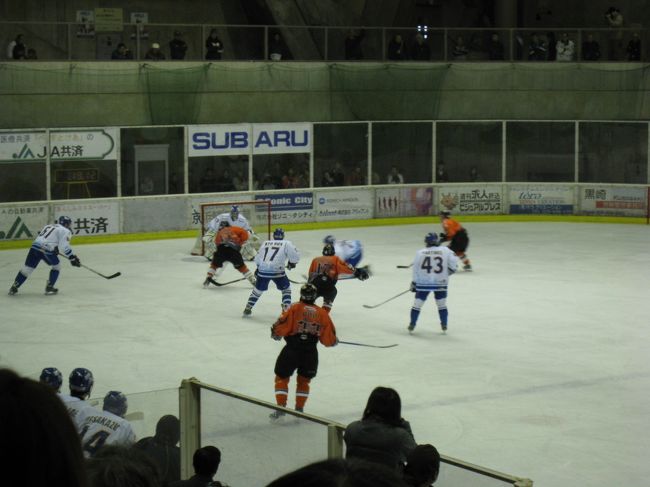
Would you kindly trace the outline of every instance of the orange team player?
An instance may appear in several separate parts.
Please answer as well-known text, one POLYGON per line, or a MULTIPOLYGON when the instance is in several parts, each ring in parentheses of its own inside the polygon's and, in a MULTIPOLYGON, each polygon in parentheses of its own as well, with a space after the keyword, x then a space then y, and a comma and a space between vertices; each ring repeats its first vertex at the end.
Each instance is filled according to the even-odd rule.
POLYGON ((223 263, 230 262, 240 272, 255 286, 255 278, 253 274, 247 267, 244 262, 240 251, 242 246, 248 239, 249 235, 247 231, 242 228, 230 225, 226 220, 220 223, 218 231, 215 236, 216 250, 213 255, 206 279, 203 283, 204 287, 208 287, 215 277, 219 275, 223 270, 223 263))
POLYGON ((450 241, 449 247, 462 261, 464 265, 463 268, 466 271, 471 271, 472 269, 470 261, 465 252, 469 244, 469 238, 467 232, 458 221, 452 218, 449 211, 444 210, 440 212, 441 222, 444 232, 440 234, 440 242, 450 241))
MULTIPOLYGON (((291 305, 271 327, 271 337, 279 341, 283 336, 286 343, 277 358, 274 369, 275 375, 275 393, 277 405, 286 407, 290 378, 297 369, 297 380, 295 402, 295 410, 302 412, 309 395, 311 379, 316 376, 318 367, 318 353, 317 346, 318 342, 329 348, 338 344, 335 327, 328 313, 322 308, 314 304, 317 297, 317 290, 314 285, 307 283, 302 286, 300 292, 300 301, 291 305)), ((274 422, 286 413, 277 409, 269 416, 274 422)))
POLYGON ((351 275, 363 281, 369 278, 367 267, 362 267, 356 268, 340 259, 335 253, 335 248, 331 243, 327 243, 322 250, 323 256, 314 258, 311 263, 309 270, 308 282, 314 285, 317 290, 317 297, 323 297, 323 309, 328 312, 330 311, 334 300, 337 294, 336 284, 340 274, 351 275))

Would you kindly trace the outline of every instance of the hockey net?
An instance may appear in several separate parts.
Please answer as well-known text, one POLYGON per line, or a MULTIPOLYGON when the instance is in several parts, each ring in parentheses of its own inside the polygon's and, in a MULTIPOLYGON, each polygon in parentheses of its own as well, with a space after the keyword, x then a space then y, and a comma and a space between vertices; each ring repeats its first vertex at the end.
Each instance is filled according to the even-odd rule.
POLYGON ((200 231, 192 251, 192 255, 204 255, 205 249, 205 244, 202 239, 205 234, 208 223, 216 216, 223 213, 229 213, 233 205, 237 206, 240 214, 246 218, 254 231, 261 240, 266 240, 270 239, 271 233, 271 200, 256 200, 254 201, 237 201, 223 202, 201 203, 199 209, 201 226, 200 231))

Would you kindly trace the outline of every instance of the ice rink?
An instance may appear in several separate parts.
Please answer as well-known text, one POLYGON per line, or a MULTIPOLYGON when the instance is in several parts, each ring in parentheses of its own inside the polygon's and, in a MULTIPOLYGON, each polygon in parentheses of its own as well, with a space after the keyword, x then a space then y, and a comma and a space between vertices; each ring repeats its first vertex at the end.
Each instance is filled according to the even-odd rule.
MULTIPOLYGON (((449 291, 449 332, 442 336, 433 299, 426 302, 414 336, 406 331, 413 296, 410 292, 376 309, 364 309, 361 304, 376 304, 408 288, 412 272, 395 266, 410 264, 427 231, 441 231, 437 220, 433 224, 288 232, 286 236, 298 246, 303 257, 290 278, 300 281, 312 258, 320 254, 324 235, 361 240, 365 246, 363 264, 370 264, 373 275, 368 281, 340 281, 332 315, 340 339, 381 345, 397 343, 397 348, 377 349, 345 345, 320 350, 320 367, 305 411, 346 424, 360 418, 370 391, 378 384, 396 388, 402 397, 403 416, 411 422, 417 443, 433 443, 444 454, 510 474, 531 478, 540 487, 581 486, 602 487, 647 485, 650 472, 650 359, 650 228, 643 225, 556 223, 467 223, 474 272, 452 275, 449 291)), ((91 368, 95 377, 94 397, 115 389, 130 393, 177 387, 182 379, 194 376, 205 382, 273 402, 273 365, 282 345, 270 339, 269 328, 280 311, 280 293, 273 288, 263 295, 248 320, 240 317, 251 288, 246 281, 221 288, 202 289, 208 261, 188 255, 194 239, 184 239, 76 246, 72 247, 85 264, 104 273, 123 272, 121 277, 109 281, 64 262, 56 297, 43 294, 48 267, 42 264, 13 298, 6 294, 26 255, 26 249, 0 251, 0 276, 3 283, 0 365, 34 377, 46 366, 57 366, 66 377, 75 366, 91 368)), ((226 282, 240 275, 230 267, 219 279, 226 282)), ((294 397, 295 378, 290 385, 290 406, 294 397)), ((295 301, 299 286, 293 285, 295 301)))

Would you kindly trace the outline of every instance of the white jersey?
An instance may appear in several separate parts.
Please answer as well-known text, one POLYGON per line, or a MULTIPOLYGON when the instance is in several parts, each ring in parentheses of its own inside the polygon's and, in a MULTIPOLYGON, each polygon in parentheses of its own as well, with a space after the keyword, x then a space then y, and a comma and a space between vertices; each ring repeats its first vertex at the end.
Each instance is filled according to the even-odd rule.
POLYGON ((97 409, 89 404, 88 402, 67 394, 60 394, 59 396, 67 409, 76 427, 78 432, 81 432, 84 422, 88 416, 99 413, 97 409))
POLYGON ((216 233, 219 229, 220 224, 225 221, 229 223, 230 226, 235 226, 243 228, 252 234, 252 229, 247 219, 240 213, 237 219, 233 220, 230 213, 224 213, 219 215, 218 215, 209 222, 207 226, 207 230, 216 233))
POLYGON ((413 275, 412 280, 415 282, 417 291, 432 291, 446 288, 448 284, 449 276, 455 272, 457 268, 458 259, 454 253, 447 246, 434 246, 421 249, 417 251, 413 263, 413 275))
POLYGON ((45 225, 32 244, 32 248, 46 252, 54 253, 57 248, 59 252, 69 258, 73 253, 70 245, 70 241, 72 233, 69 229, 57 223, 45 225))
POLYGON ((272 278, 280 277, 285 275, 285 264, 287 261, 293 264, 297 263, 300 257, 299 252, 292 242, 288 240, 267 240, 261 246, 254 259, 257 267, 259 277, 272 278))
POLYGON ((361 259, 362 253, 362 245, 360 240, 336 240, 334 243, 335 254, 342 260, 355 266, 358 264, 361 259))
POLYGON ((110 412, 105 411, 96 411, 96 414, 91 415, 86 418, 80 434, 81 438, 83 452, 86 457, 92 457, 98 449, 105 445, 114 444, 118 444, 128 446, 135 443, 135 434, 130 423, 125 419, 110 412))

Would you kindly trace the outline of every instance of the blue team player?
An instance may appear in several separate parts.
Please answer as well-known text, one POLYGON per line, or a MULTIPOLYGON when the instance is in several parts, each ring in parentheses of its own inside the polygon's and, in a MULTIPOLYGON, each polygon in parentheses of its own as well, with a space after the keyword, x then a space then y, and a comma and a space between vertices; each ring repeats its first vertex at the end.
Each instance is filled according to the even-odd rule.
POLYGON ((335 255, 339 257, 340 259, 356 268, 361 260, 363 255, 363 248, 361 242, 358 240, 336 240, 333 235, 329 235, 324 238, 323 243, 333 245, 335 250, 335 255))
POLYGON ((53 286, 58 279, 61 267, 59 255, 63 255, 70 260, 71 264, 76 267, 81 267, 80 259, 75 256, 70 246, 71 232, 70 228, 72 221, 68 216, 61 216, 56 224, 49 224, 44 227, 33 242, 26 258, 24 266, 17 274, 14 282, 9 291, 8 295, 15 295, 19 289, 42 260, 51 267, 45 290, 46 295, 56 294, 59 290, 53 286))

